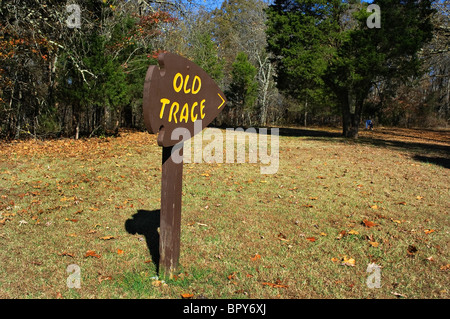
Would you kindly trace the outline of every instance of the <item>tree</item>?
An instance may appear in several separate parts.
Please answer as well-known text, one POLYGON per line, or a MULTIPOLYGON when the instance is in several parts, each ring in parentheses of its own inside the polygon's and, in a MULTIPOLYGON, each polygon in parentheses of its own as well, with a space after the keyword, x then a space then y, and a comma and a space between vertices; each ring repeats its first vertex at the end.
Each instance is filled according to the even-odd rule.
POLYGON ((225 74, 224 81, 225 86, 229 86, 232 80, 230 76, 233 64, 238 53, 243 52, 247 54, 249 62, 257 69, 256 80, 258 84, 258 96, 257 101, 254 105, 252 110, 247 109, 247 118, 255 124, 266 125, 268 121, 268 115, 270 107, 278 97, 278 92, 274 84, 273 75, 275 71, 271 62, 270 55, 266 49, 267 44, 265 30, 266 15, 265 10, 270 2, 266 0, 224 0, 220 8, 212 11, 211 23, 215 26, 213 29, 213 36, 219 44, 219 55, 223 58, 225 74))
POLYGON ((227 97, 232 104, 232 118, 237 122, 238 115, 242 116, 242 121, 244 121, 245 114, 251 110, 257 100, 258 92, 258 84, 255 80, 257 70, 248 60, 248 56, 243 52, 239 52, 233 64, 231 73, 232 77, 232 81, 229 88, 226 92, 227 97))
POLYGON ((199 33, 196 33, 193 39, 192 44, 192 48, 191 53, 193 57, 193 62, 197 64, 209 74, 215 81, 220 82, 223 77, 223 69, 224 63, 223 59, 219 58, 218 53, 217 45, 211 38, 211 34, 207 32, 203 32, 199 33))
POLYGON ((367 4, 356 1, 340 1, 278 0, 268 9, 268 48, 274 55, 278 70, 277 82, 280 89, 299 99, 306 95, 311 98, 309 93, 322 89, 330 90, 341 109, 344 136, 357 138, 364 102, 374 84, 382 78, 394 83, 404 81, 418 73, 420 69, 418 51, 431 39, 432 27, 430 20, 432 1, 401 1, 381 0, 376 2, 381 9, 381 28, 369 28, 367 20, 371 12, 367 12, 367 4))
POLYGON ((158 50, 156 39, 161 37, 164 27, 171 24, 174 20, 168 13, 157 9, 168 7, 178 7, 167 0, 129 1, 119 0, 86 0, 74 5, 79 6, 80 20, 80 27, 71 27, 67 21, 70 14, 66 11, 68 3, 54 0, 38 1, 12 0, 0 2, 0 134, 10 137, 19 137, 21 133, 35 135, 39 133, 64 133, 78 137, 79 130, 89 134, 105 131, 108 125, 117 128, 125 106, 138 104, 142 96, 142 88, 146 70, 151 63, 156 63, 153 53, 158 50))

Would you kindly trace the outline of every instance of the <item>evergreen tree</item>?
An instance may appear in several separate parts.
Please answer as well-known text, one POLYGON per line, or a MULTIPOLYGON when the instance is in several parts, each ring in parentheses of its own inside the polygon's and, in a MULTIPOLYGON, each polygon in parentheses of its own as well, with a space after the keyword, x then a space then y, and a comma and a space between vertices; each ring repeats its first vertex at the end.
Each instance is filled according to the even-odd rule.
POLYGON ((237 113, 243 117, 250 112, 255 105, 258 95, 258 84, 255 79, 257 69, 249 62, 248 57, 244 52, 239 52, 236 57, 235 61, 232 65, 232 72, 231 70, 232 81, 229 88, 226 92, 227 98, 233 105, 233 113, 232 117, 236 122, 237 118, 237 113))
POLYGON ((407 78, 418 73, 420 64, 417 53, 425 43, 431 39, 432 27, 430 20, 432 1, 399 1, 383 0, 377 1, 381 11, 381 28, 370 28, 367 21, 372 12, 367 12, 367 4, 359 1, 342 1, 278 0, 268 8, 268 48, 274 54, 278 69, 277 83, 280 89, 299 99, 312 90, 327 89, 331 90, 342 111, 343 125, 343 135, 347 137, 357 137, 364 102, 375 82, 382 77, 393 82, 407 78))
POLYGON ((193 62, 200 66, 207 73, 217 82, 220 82, 223 77, 224 60, 218 57, 218 52, 217 45, 211 38, 210 33, 205 31, 200 33, 195 34, 193 45, 192 53, 193 57, 193 62))

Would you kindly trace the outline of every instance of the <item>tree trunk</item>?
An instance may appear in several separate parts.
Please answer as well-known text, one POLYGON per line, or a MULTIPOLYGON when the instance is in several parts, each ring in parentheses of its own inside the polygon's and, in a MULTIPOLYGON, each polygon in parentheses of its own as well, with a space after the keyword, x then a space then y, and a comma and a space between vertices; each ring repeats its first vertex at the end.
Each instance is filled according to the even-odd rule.
POLYGON ((307 114, 308 114, 307 110, 308 104, 308 100, 306 96, 305 106, 304 113, 304 125, 306 128, 307 124, 307 114))
POLYGON ((74 131, 75 139, 76 140, 80 139, 79 138, 80 128, 80 116, 79 107, 78 107, 74 104, 72 104, 72 128, 75 127, 75 133, 74 131))
POLYGON ((359 99, 353 100, 354 97, 350 93, 342 95, 342 108, 343 130, 343 136, 349 138, 357 139, 359 130, 359 124, 361 116, 363 103, 363 99, 359 99))
POLYGON ((342 110, 342 116, 343 136, 346 137, 350 137, 349 134, 350 129, 351 125, 351 120, 350 107, 347 93, 346 93, 341 96, 342 110))

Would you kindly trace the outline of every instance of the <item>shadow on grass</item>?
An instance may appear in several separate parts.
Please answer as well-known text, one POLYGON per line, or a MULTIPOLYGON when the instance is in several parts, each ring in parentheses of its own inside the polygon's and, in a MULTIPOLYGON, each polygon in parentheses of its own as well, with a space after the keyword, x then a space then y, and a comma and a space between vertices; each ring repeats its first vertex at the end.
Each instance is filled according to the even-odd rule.
POLYGON ((426 163, 429 163, 434 164, 450 169, 450 158, 440 157, 433 157, 427 156, 415 155, 413 158, 416 160, 426 163))
POLYGON ((125 229, 128 233, 133 234, 140 234, 145 237, 147 246, 151 255, 152 261, 155 265, 157 274, 159 271, 159 261, 160 257, 159 248, 159 236, 158 229, 160 226, 160 210, 146 211, 148 210, 138 210, 138 212, 133 215, 131 219, 126 220, 125 225, 125 229))
MULTIPOLYGON (((332 132, 315 129, 287 128, 280 128, 279 131, 280 136, 306 137, 309 140, 323 140, 323 138, 327 138, 333 141, 341 143, 352 143, 366 145, 370 145, 392 149, 403 150, 411 153, 413 159, 419 161, 439 165, 446 168, 450 168, 450 146, 434 143, 425 143, 410 141, 404 141, 371 137, 360 137, 354 140, 344 138, 339 132, 332 132)), ((385 135, 408 137, 414 138, 414 136, 405 135, 404 133, 394 132, 389 133, 384 133, 385 135)), ((440 140, 426 139, 431 141, 442 142, 440 140)))
POLYGON ((332 138, 339 137, 343 138, 341 133, 325 131, 321 130, 313 129, 289 128, 279 128, 279 135, 281 136, 302 137, 325 137, 332 138))

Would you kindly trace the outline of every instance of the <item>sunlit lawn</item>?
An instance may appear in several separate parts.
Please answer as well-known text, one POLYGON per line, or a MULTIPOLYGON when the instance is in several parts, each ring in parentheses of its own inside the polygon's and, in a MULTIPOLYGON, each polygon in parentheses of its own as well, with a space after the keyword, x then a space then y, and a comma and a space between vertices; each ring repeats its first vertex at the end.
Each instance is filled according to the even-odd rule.
POLYGON ((182 294, 211 298, 448 298, 449 276, 449 155, 450 141, 448 132, 379 129, 372 132, 362 132, 359 141, 351 141, 338 137, 338 129, 280 130, 280 164, 277 174, 261 175, 259 163, 230 164, 184 163, 180 271, 172 281, 157 278, 154 247, 150 249, 156 230, 155 223, 160 204, 161 149, 156 144, 156 136, 141 132, 125 131, 118 137, 73 140, 69 139, 16 141, 0 144, 0 270, 0 298, 181 298, 182 294), (81 288, 68 288, 66 268, 72 264, 80 266, 81 288), (369 288, 367 267, 373 262, 380 267, 380 288, 369 288), (129 220, 135 222, 135 233, 124 227, 129 220))

